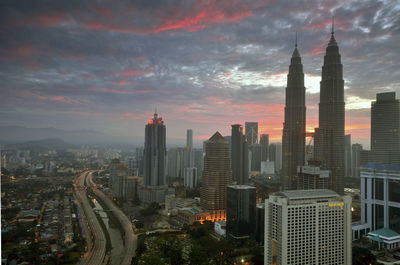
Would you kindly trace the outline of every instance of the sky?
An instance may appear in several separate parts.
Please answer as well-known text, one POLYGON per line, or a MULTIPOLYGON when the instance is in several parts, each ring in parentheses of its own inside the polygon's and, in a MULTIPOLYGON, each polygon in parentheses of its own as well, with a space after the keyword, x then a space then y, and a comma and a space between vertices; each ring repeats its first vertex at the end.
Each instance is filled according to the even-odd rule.
POLYGON ((29 1, 1 0, 0 6, 0 124, 6 126, 16 125, 37 128, 52 127, 67 130, 89 129, 117 136, 144 136, 144 125, 151 119, 156 108, 166 125, 168 138, 185 139, 186 129, 191 128, 197 141, 207 139, 217 130, 224 135, 230 135, 230 124, 259 121, 259 133, 268 133, 272 142, 281 142, 287 72, 294 46, 296 30, 298 34, 298 48, 302 58, 305 77, 308 132, 318 125, 319 85, 324 54, 331 33, 331 16, 335 15, 335 37, 338 43, 344 70, 346 113, 346 133, 352 135, 352 141, 369 146, 370 130, 370 105, 378 92, 395 91, 400 98, 400 3, 396 0, 391 1, 361 0, 357 1, 319 0, 273 1, 265 0, 191 0, 89 1, 78 0, 60 1, 29 1))

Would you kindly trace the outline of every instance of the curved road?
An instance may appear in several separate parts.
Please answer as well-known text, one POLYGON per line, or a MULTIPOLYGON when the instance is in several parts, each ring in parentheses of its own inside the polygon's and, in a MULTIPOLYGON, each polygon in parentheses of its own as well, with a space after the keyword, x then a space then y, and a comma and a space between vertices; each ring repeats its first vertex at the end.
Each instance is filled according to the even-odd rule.
POLYGON ((93 241, 89 241, 88 247, 88 251, 85 256, 83 260, 78 264, 87 265, 101 265, 105 257, 106 251, 106 238, 103 230, 90 204, 86 193, 85 186, 86 179, 89 173, 87 172, 83 172, 78 179, 77 187, 78 187, 75 191, 75 195, 83 209, 87 221, 88 221, 91 232, 91 235, 87 235, 88 239, 93 235, 93 241))
POLYGON ((97 187, 93 180, 93 172, 89 172, 87 176, 87 185, 92 187, 93 192, 98 198, 98 199, 102 200, 115 217, 117 218, 121 225, 124 230, 124 256, 122 262, 121 260, 121 265, 130 265, 133 257, 135 253, 137 246, 137 237, 134 233, 132 226, 132 224, 124 213, 116 206, 112 200, 101 191, 97 189, 97 187))

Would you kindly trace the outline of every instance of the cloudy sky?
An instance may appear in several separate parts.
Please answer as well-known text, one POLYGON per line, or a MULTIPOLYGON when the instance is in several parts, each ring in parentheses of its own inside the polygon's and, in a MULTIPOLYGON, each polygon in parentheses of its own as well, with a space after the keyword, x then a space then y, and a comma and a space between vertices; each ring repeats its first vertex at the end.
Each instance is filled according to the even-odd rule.
POLYGON ((281 141, 286 78, 297 30, 299 48, 304 66, 307 104, 307 129, 311 130, 318 125, 319 83, 324 53, 330 36, 331 16, 335 16, 335 36, 339 46, 344 68, 346 108, 346 133, 352 134, 352 141, 369 145, 370 129, 370 103, 378 92, 393 91, 400 97, 400 7, 398 0, 388 1, 364 0, 355 1, 255 0, 195 0, 85 1, 80 0, 58 1, 2 1, 0 6, 0 124, 33 127, 52 127, 71 130, 89 129, 120 136, 143 136, 145 124, 157 108, 167 127, 167 137, 184 139, 188 128, 193 128, 196 139, 206 139, 217 130, 226 135, 230 134, 230 124, 258 120, 260 133, 269 133, 272 141, 281 141))

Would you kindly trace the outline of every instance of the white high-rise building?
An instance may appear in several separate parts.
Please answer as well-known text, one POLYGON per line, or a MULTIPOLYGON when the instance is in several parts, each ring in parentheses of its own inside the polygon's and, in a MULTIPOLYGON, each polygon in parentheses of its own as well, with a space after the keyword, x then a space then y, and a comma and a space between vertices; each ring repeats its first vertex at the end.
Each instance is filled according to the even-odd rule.
POLYGON ((352 265, 351 197, 347 196, 341 196, 330 190, 320 190, 293 190, 275 193, 268 198, 265 202, 265 230, 264 261, 264 265, 275 264, 279 265, 316 264, 322 264, 326 265, 333 264, 352 265))
POLYGON ((198 184, 198 179, 197 168, 193 167, 189 167, 191 168, 185 168, 184 175, 184 186, 191 189, 196 188, 198 184))

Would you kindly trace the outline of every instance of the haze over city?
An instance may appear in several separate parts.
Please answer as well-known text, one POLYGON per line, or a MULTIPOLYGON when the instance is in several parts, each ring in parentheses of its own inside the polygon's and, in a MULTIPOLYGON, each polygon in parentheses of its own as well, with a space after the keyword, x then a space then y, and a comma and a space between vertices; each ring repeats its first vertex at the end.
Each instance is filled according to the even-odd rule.
POLYGON ((155 106, 167 125, 167 138, 184 141, 187 128, 193 128, 195 143, 207 139, 218 129, 224 136, 230 134, 230 124, 259 121, 259 134, 268 133, 271 141, 281 141, 285 92, 288 67, 294 46, 296 30, 298 34, 298 48, 304 64, 308 131, 318 126, 319 85, 324 52, 330 36, 332 15, 335 15, 335 36, 341 50, 345 85, 346 119, 346 134, 352 134, 352 142, 359 142, 368 148, 370 136, 370 106, 377 92, 400 91, 400 29, 399 4, 395 1, 145 1, 99 2, 77 1, 54 2, 38 1, 3 1, 0 5, 0 77, 2 81, 0 103, 0 125, 5 126, 21 126, 35 128, 53 127, 64 130, 92 130, 115 136, 138 137, 138 143, 143 140, 145 123, 153 116, 155 106))

